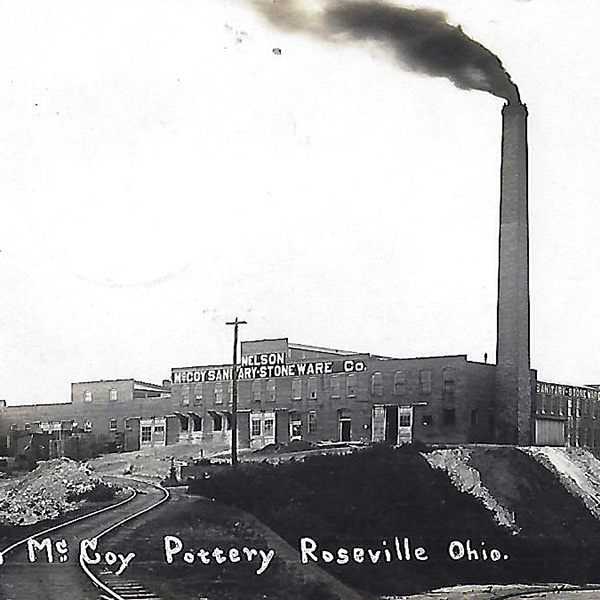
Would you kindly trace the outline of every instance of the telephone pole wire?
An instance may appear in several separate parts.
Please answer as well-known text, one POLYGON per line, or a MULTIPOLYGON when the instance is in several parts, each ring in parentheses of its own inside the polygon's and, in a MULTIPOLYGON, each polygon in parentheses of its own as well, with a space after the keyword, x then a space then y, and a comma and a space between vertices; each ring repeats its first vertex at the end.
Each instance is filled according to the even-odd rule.
POLYGON ((225 323, 228 325, 233 325, 234 327, 233 365, 232 380, 232 412, 231 435, 231 464, 233 469, 237 468, 238 459, 237 452, 237 412, 238 398, 237 381, 238 377, 237 370, 238 325, 248 324, 246 321, 241 321, 236 317, 234 321, 225 323))

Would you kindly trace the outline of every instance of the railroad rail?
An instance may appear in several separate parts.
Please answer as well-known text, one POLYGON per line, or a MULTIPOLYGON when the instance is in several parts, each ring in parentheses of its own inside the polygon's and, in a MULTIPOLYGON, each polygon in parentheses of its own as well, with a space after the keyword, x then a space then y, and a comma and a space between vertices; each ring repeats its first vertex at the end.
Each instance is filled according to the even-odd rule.
POLYGON ((160 485, 146 481, 119 477, 119 481, 126 481, 133 493, 120 502, 91 512, 47 528, 18 540, 0 552, 0 568, 3 585, 8 579, 8 587, 11 591, 11 597, 22 597, 23 586, 30 585, 36 579, 29 576, 33 569, 37 568, 40 576, 38 582, 40 589, 28 589, 27 598, 68 598, 64 591, 73 591, 72 587, 82 583, 81 578, 89 582, 86 587, 99 590, 99 597, 104 600, 160 600, 159 597, 145 589, 140 583, 115 576, 110 570, 105 569, 95 574, 82 559, 82 555, 66 569, 47 571, 55 565, 35 563, 24 566, 25 561, 17 562, 12 569, 8 568, 5 559, 7 555, 16 551, 33 539, 46 537, 51 533, 61 530, 66 530, 77 545, 79 539, 98 540, 135 519, 155 509, 169 499, 170 495, 169 491, 160 485), (138 488, 142 485, 150 487, 160 492, 161 498, 148 504, 149 499, 144 498, 137 489, 131 486, 132 482, 136 483, 138 488), (118 520, 107 521, 107 517, 113 516, 116 511, 118 520), (133 505, 134 500, 142 505, 138 510, 133 505), (77 577, 75 570, 82 574, 77 577))
MULTIPOLYGON (((100 588, 111 600, 160 600, 159 597, 145 589, 142 585, 135 581, 131 580, 123 580, 119 578, 107 569, 101 571, 100 575, 103 576, 104 582, 91 571, 82 559, 81 554, 79 558, 80 567, 96 587, 100 588)), ((164 496, 152 505, 141 510, 113 524, 95 536, 96 541, 97 540, 134 519, 156 508, 168 500, 170 496, 170 492, 165 488, 157 484, 147 482, 143 482, 156 488, 163 492, 164 496)))

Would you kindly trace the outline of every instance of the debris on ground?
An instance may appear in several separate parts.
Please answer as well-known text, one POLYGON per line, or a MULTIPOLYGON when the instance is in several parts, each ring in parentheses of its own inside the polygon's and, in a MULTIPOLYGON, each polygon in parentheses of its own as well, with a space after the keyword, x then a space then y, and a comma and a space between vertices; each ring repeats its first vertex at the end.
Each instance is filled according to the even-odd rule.
POLYGON ((262 448, 253 452, 253 454, 287 453, 290 452, 299 452, 311 450, 316 448, 316 444, 303 440, 294 440, 286 444, 282 442, 269 444, 262 448))
POLYGON ((77 462, 67 458, 61 458, 43 462, 33 471, 18 480, 11 486, 4 489, 0 498, 0 525, 30 525, 44 520, 56 518, 64 513, 77 509, 85 499, 107 488, 106 484, 95 474, 89 464, 77 462))

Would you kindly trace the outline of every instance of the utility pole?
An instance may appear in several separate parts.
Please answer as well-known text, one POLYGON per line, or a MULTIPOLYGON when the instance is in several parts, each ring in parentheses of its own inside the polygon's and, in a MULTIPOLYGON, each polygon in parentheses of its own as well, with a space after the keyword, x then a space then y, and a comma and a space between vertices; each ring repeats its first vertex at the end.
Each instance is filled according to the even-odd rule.
POLYGON ((233 469, 237 468, 238 459, 237 452, 237 406, 238 402, 237 383, 237 358, 238 336, 238 326, 248 323, 245 321, 241 321, 236 317, 234 321, 225 323, 228 325, 233 325, 234 327, 233 365, 232 380, 232 417, 231 450, 231 464, 233 469))

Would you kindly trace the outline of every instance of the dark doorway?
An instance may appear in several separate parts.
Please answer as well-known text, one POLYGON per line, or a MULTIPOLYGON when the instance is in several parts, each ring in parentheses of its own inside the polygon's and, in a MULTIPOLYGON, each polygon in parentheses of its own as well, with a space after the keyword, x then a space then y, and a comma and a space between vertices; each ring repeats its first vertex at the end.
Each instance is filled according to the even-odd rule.
POLYGON ((341 418, 340 421, 340 441, 345 442, 351 440, 351 418, 341 418))

